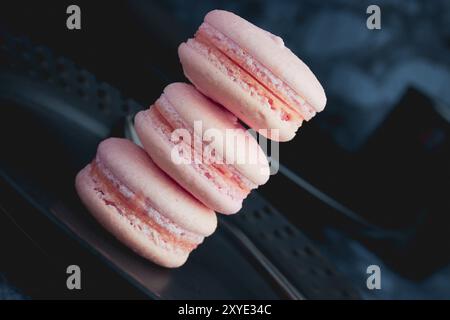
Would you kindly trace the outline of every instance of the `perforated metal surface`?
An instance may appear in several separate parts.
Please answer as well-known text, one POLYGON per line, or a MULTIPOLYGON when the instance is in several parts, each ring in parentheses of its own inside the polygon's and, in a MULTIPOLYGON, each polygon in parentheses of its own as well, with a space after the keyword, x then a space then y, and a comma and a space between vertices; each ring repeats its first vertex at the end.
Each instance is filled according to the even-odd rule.
POLYGON ((294 286, 304 293, 307 298, 351 299, 358 298, 357 294, 334 268, 322 255, 313 243, 299 230, 292 224, 275 208, 271 206, 269 202, 257 193, 252 193, 245 202, 244 209, 245 213, 234 216, 230 220, 238 226, 251 240, 288 279, 294 286))
POLYGON ((136 101, 125 97, 116 89, 110 85, 97 79, 94 75, 65 57, 55 57, 52 53, 50 49, 44 46, 34 46, 27 38, 21 37, 13 37, 5 33, 0 33, 0 66, 7 70, 11 70, 18 74, 20 74, 28 79, 49 84, 53 90, 60 90, 67 94, 70 99, 77 99, 79 103, 76 108, 87 110, 90 115, 100 119, 104 122, 110 125, 122 118, 129 113, 133 113, 142 108, 136 101))

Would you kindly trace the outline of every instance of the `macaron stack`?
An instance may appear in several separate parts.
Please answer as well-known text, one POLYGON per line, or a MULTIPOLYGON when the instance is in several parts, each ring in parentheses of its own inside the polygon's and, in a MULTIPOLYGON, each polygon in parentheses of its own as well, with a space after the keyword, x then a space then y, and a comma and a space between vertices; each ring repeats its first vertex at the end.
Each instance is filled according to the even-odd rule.
POLYGON ((95 159, 76 176, 76 189, 82 201, 96 219, 117 238, 140 255, 164 267, 179 267, 186 261, 190 252, 215 230, 218 222, 214 211, 224 214, 233 214, 238 212, 250 191, 267 182, 269 175, 269 166, 266 156, 254 137, 241 125, 240 120, 259 133, 275 141, 290 141, 304 120, 308 121, 325 107, 326 98, 320 83, 305 64, 284 46, 282 39, 259 28, 230 12, 215 10, 207 14, 194 38, 179 46, 179 55, 185 75, 194 84, 176 83, 168 85, 161 96, 149 109, 139 112, 135 118, 135 127, 142 144, 142 148, 125 139, 109 138, 99 145, 95 159))

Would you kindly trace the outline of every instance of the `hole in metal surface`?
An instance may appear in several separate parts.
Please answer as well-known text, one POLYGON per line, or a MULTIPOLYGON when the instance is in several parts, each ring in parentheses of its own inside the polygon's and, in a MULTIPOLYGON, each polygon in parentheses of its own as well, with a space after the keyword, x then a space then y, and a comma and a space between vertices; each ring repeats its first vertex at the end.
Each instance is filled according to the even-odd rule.
POLYGON ((295 236, 295 231, 291 226, 287 225, 285 226, 283 227, 285 228, 283 228, 286 235, 291 237, 295 236))
POLYGON ((283 234, 278 230, 275 230, 273 233, 276 238, 281 239, 283 238, 283 234))
POLYGON ((325 267, 324 270, 323 269, 325 275, 331 277, 335 275, 334 271, 327 267, 325 267))
POLYGON ((254 211, 254 214, 255 218, 260 219, 262 218, 262 214, 258 211, 254 211))
POLYGON ((269 206, 265 205, 262 207, 262 211, 266 214, 269 215, 269 216, 273 214, 273 212, 271 208, 269 206))
POLYGON ((313 257, 311 256, 315 256, 315 252, 308 246, 305 246, 303 250, 306 254, 307 255, 313 257))
POLYGON ((296 257, 301 257, 302 255, 301 251, 297 249, 293 249, 295 250, 292 250, 292 255, 294 255, 296 257))

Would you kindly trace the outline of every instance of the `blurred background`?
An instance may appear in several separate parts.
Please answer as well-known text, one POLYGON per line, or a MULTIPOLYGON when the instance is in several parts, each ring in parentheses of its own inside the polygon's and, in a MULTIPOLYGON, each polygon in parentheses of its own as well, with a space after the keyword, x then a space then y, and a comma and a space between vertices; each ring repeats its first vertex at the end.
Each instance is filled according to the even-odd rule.
MULTIPOLYGON (((122 95, 142 107, 150 105, 160 94, 164 86, 174 81, 184 81, 176 50, 179 43, 192 36, 207 12, 216 8, 233 11, 259 26, 282 37, 288 47, 309 65, 324 86, 328 99, 326 110, 303 126, 294 141, 280 145, 280 162, 290 170, 290 180, 279 173, 260 189, 261 194, 317 245, 321 252, 356 289, 364 299, 441 299, 450 298, 450 31, 450 1, 393 0, 365 1, 338 0, 234 1, 187 1, 175 0, 153 1, 136 0, 124 1, 60 1, 51 3, 21 0, 0 4, 0 31, 18 38, 17 44, 26 48, 31 43, 49 47, 56 55, 70 59, 106 83, 119 89, 122 95), (68 31, 65 27, 65 10, 69 4, 79 4, 82 14, 82 30, 68 31), (380 266, 382 273, 382 290, 368 290, 366 286, 366 267, 374 264, 380 266), (366 26, 366 7, 376 3, 381 9, 381 30, 369 30, 366 26), (336 200, 339 205, 322 196, 314 196, 311 185, 336 200)), ((46 296, 45 289, 29 289, 43 284, 24 277, 17 265, 30 262, 8 248, 13 230, 5 217, 0 227, 0 298, 29 298, 46 296)), ((7 155, 18 151, 17 144, 8 142, 15 133, 6 123, 15 123, 15 119, 2 117, 1 139, 3 148, 0 157, 4 163, 18 160, 7 155)), ((22 68, 31 63, 38 65, 37 76, 45 78, 48 66, 27 59, 27 49, 20 52, 15 68, 22 68)), ((98 282, 111 283, 107 271, 98 282)), ((94 295, 104 296, 100 284, 94 295)), ((0 63, 5 62, 7 52, 0 54, 0 63)), ((59 86, 64 85, 62 78, 53 81, 59 86)), ((129 104, 122 104, 125 113, 129 111, 129 104)), ((83 95, 82 85, 78 94, 83 95)))

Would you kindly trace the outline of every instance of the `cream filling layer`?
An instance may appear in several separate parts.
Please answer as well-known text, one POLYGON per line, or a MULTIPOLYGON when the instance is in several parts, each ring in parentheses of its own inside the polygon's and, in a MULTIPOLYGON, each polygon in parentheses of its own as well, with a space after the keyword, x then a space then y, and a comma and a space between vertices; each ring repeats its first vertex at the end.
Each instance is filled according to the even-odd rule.
MULTIPOLYGON (((168 122, 154 105, 150 110, 144 112, 144 117, 158 132, 173 148, 177 148, 180 157, 183 157, 189 165, 193 167, 193 169, 201 174, 210 183, 216 186, 219 191, 225 194, 232 199, 241 201, 248 195, 249 191, 245 191, 236 186, 225 182, 220 173, 212 166, 197 162, 192 160, 192 147, 182 141, 177 144, 173 142, 171 138, 172 130, 168 122)), ((193 155, 194 158, 197 155, 193 155)))
MULTIPOLYGON (((257 184, 252 181, 243 174, 231 163, 227 163, 224 156, 225 150, 209 150, 209 152, 205 152, 206 146, 203 142, 202 137, 198 135, 191 126, 188 125, 175 109, 167 98, 163 94, 157 101, 155 104, 161 114, 171 126, 173 129, 179 128, 188 130, 192 138, 195 134, 197 139, 191 139, 191 147, 195 147, 194 140, 200 141, 201 145, 201 150, 196 150, 202 152, 201 155, 197 154, 203 163, 215 166, 222 174, 227 175, 236 181, 238 184, 246 189, 250 190, 257 188, 257 184)), ((236 160, 237 157, 231 158, 236 160)))
POLYGON ((92 172, 91 177, 96 184, 99 195, 107 204, 112 205, 118 210, 120 214, 147 236, 151 238, 156 244, 167 249, 179 248, 190 251, 203 241, 204 236, 198 234, 187 230, 181 227, 160 213, 152 206, 148 198, 137 194, 131 190, 123 183, 118 179, 114 175, 103 163, 97 156, 92 165, 92 170, 98 170, 97 174, 92 172), (116 197, 106 190, 112 188, 117 191, 120 196, 116 197), (101 181, 104 177, 107 181, 101 181), (109 182, 110 186, 104 185, 109 182), (142 217, 138 216, 141 214, 145 215, 142 217), (151 221, 151 225, 147 222, 151 221))
POLYGON ((205 22, 200 27, 197 33, 204 36, 215 46, 232 60, 254 77, 275 94, 287 103, 295 107, 300 113, 305 120, 310 120, 316 114, 316 110, 298 93, 294 90, 286 83, 277 76, 243 49, 235 42, 209 24, 205 22))

